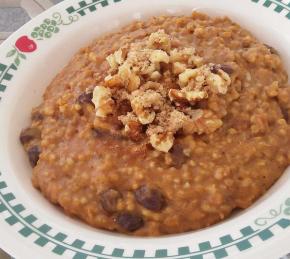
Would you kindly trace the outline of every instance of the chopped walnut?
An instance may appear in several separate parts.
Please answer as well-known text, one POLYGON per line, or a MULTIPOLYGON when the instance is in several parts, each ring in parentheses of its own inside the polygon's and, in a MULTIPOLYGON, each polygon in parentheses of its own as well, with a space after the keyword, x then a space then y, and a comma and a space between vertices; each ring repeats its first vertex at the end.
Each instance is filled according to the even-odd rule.
POLYGON ((126 63, 123 64, 123 65, 119 67, 119 70, 118 74, 120 78, 120 79, 127 90, 128 89, 130 93, 131 92, 139 88, 141 82, 140 77, 135 74, 131 71, 130 66, 126 63))
POLYGON ((203 58, 198 56, 192 55, 189 59, 188 61, 189 65, 195 66, 197 67, 202 66, 203 62, 203 58))
POLYGON ((143 75, 149 75, 157 69, 155 64, 150 61, 150 57, 153 52, 153 50, 144 48, 145 49, 135 50, 129 51, 128 56, 127 54, 126 64, 128 64, 131 68, 133 73, 143 75))
POLYGON ((197 55, 195 48, 191 47, 177 48, 172 48, 170 36, 162 29, 151 34, 146 41, 139 41, 123 47, 106 58, 111 68, 108 74, 100 85, 95 88, 93 99, 96 109, 96 115, 105 120, 107 116, 117 111, 118 119, 124 126, 122 134, 134 141, 146 140, 157 150, 161 152, 168 152, 173 147, 176 133, 180 132, 184 134, 211 134, 223 125, 222 119, 209 109, 198 109, 194 108, 197 103, 215 95, 226 95, 231 82, 230 73, 226 72, 225 65, 215 64, 204 64, 203 58, 197 55), (120 103, 125 101, 129 109, 124 112, 119 111, 120 103))
POLYGON ((111 97, 111 90, 103 86, 96 86, 93 92, 93 97, 92 102, 94 103, 96 111, 96 116, 99 117, 105 117, 113 112, 113 108, 114 102, 111 97))
POLYGON ((159 63, 163 62, 167 64, 169 63, 169 58, 168 54, 164 51, 160 50, 155 50, 151 53, 150 57, 150 61, 153 63, 159 63))
POLYGON ((174 142, 174 138, 172 134, 168 133, 163 133, 165 134, 152 134, 150 137, 150 142, 153 147, 157 150, 163 152, 169 152, 169 151, 173 146, 174 142))
POLYGON ((156 32, 151 34, 150 36, 147 44, 149 48, 165 50, 163 51, 169 51, 171 48, 171 42, 170 38, 168 34, 166 34, 164 30, 160 30, 156 32))
POLYGON ((141 139, 142 137, 142 129, 143 131, 142 125, 139 121, 135 114, 132 112, 130 112, 125 115, 119 116, 118 119, 123 123, 124 127, 125 135, 129 137, 131 139, 135 141, 137 141, 141 139))
POLYGON ((197 101, 199 101, 208 97, 208 95, 206 91, 196 90, 192 90, 186 91, 186 88, 185 88, 181 90, 174 89, 170 89, 168 95, 171 101, 182 103, 187 102, 194 103, 197 101))
POLYGON ((155 112, 156 109, 160 109, 163 104, 163 97, 157 92, 152 90, 148 90, 144 91, 141 89, 132 93, 131 101, 131 105, 134 112, 137 116, 141 124, 145 125, 153 122, 155 118, 156 113, 155 112))
POLYGON ((172 132, 176 132, 183 128, 185 124, 192 120, 191 119, 191 118, 182 112, 179 111, 175 109, 171 111, 168 118, 168 127, 167 125, 168 130, 172 132))
POLYGON ((181 87, 184 87, 188 85, 190 80, 196 78, 198 74, 198 72, 201 70, 195 69, 186 69, 183 73, 179 74, 179 83, 181 87))
POLYGON ((195 69, 187 69, 179 75, 179 85, 183 88, 187 87, 187 90, 182 92, 189 92, 195 90, 203 89, 209 92, 220 94, 226 94, 228 90, 229 85, 231 84, 231 80, 230 76, 221 69, 218 69, 218 73, 213 73, 211 70, 211 65, 205 65, 195 69))
POLYGON ((195 54, 196 52, 195 48, 191 47, 189 48, 175 49, 171 50, 170 55, 170 62, 174 64, 176 63, 185 64, 186 66, 181 73, 187 68, 192 68, 199 67, 203 65, 203 58, 195 54))
POLYGON ((174 62, 173 65, 173 71, 174 75, 178 75, 184 72, 187 68, 186 64, 179 62, 174 62))
POLYGON ((107 87, 112 88, 121 88, 123 84, 123 82, 120 77, 121 76, 115 75, 114 76, 108 75, 105 79, 104 85, 107 87))
POLYGON ((162 76, 160 72, 156 71, 155 71, 151 74, 150 79, 151 79, 155 81, 158 81, 162 76))
POLYGON ((207 82, 211 88, 211 91, 221 94, 226 94, 228 90, 228 87, 231 83, 231 79, 229 75, 221 69, 219 69, 218 72, 218 74, 212 73, 211 72, 207 79, 207 82))
POLYGON ((112 69, 115 69, 124 62, 124 60, 122 50, 120 50, 116 51, 116 52, 112 54, 107 57, 107 60, 109 64, 112 69))

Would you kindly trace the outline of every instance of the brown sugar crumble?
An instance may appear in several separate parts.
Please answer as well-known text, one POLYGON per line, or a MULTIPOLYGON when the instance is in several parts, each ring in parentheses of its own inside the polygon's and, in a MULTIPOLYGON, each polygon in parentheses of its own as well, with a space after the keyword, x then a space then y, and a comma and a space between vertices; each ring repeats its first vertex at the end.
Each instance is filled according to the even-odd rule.
POLYGON ((32 182, 49 201, 62 207, 66 214, 76 217, 97 228, 138 236, 158 236, 186 232, 210 226, 229 217, 234 210, 248 208, 272 186, 290 164, 290 88, 287 74, 277 50, 260 42, 249 32, 225 17, 212 18, 204 14, 195 12, 190 16, 159 16, 143 21, 134 22, 116 32, 99 38, 79 51, 46 89, 42 103, 32 111, 31 125, 20 133, 20 141, 26 151, 33 169, 32 182))

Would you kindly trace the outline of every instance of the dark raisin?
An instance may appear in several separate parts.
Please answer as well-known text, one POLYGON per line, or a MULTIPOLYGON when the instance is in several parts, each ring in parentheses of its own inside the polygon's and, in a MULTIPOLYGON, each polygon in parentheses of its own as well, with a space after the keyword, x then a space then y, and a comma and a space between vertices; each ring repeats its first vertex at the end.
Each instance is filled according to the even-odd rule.
POLYGON ((220 66, 220 70, 221 69, 228 74, 231 75, 234 71, 232 67, 228 65, 223 64, 220 66))
POLYGON ((21 133, 20 136, 20 140, 23 145, 26 144, 34 139, 40 139, 41 135, 41 133, 39 129, 35 128, 26 128, 28 129, 24 129, 21 133))
POLYGON ((222 65, 218 64, 216 64, 212 66, 211 65, 210 69, 212 73, 217 74, 218 74, 219 69, 223 70, 225 72, 230 75, 234 72, 234 71, 231 66, 223 64, 222 65))
POLYGON ((80 109, 78 112, 78 113, 80 116, 84 116, 84 114, 85 114, 83 109, 80 109))
POLYGON ((117 109, 117 114, 120 115, 126 115, 127 113, 132 111, 131 105, 129 101, 128 100, 125 100, 121 101, 119 104, 118 102, 117 109))
POLYGON ((112 128, 111 130, 103 129, 99 128, 101 129, 94 128, 93 131, 93 136, 97 138, 107 139, 118 140, 124 140, 128 139, 124 136, 123 136, 121 131, 116 130, 112 128))
POLYGON ((39 112, 34 112, 31 117, 32 120, 35 121, 42 121, 44 118, 43 114, 42 114, 39 112))
POLYGON ((118 201, 121 197, 121 193, 118 191, 114 189, 110 189, 106 191, 105 191, 100 194, 100 201, 102 206, 105 211, 109 213, 113 213, 116 212, 117 208, 117 203, 118 201))
POLYGON ((103 138, 108 136, 109 134, 109 132, 102 129, 98 129, 94 128, 92 129, 93 133, 93 136, 97 138, 103 138))
POLYGON ((215 74, 217 74, 219 70, 220 66, 218 65, 214 65, 210 67, 210 71, 215 74))
POLYGON ((31 147, 28 151, 28 155, 31 166, 34 167, 36 166, 39 159, 40 153, 41 152, 39 147, 38 146, 35 146, 31 147))
POLYGON ((264 44, 269 50, 271 54, 278 55, 279 55, 279 53, 276 49, 269 45, 265 44, 264 44))
POLYGON ((281 108, 281 112, 286 122, 289 122, 289 114, 288 110, 282 107, 281 108))
POLYGON ((79 96, 77 100, 79 102, 77 103, 83 104, 87 103, 89 104, 93 104, 92 102, 93 94, 92 92, 86 93, 87 92, 83 93, 79 96))
POLYGON ((170 152, 172 156, 172 164, 175 168, 180 169, 184 163, 188 160, 188 157, 184 154, 182 145, 178 144, 175 144, 171 150, 170 152))
POLYGON ((123 128, 123 124, 122 123, 118 118, 117 116, 110 116, 106 118, 107 122, 111 125, 113 131, 119 131, 123 128))
POLYGON ((135 191, 135 197, 138 203, 144 207, 150 210, 155 211, 160 211, 164 208, 165 204, 165 199, 163 195, 159 190, 151 188, 145 185, 143 185, 135 191))
POLYGON ((138 215, 130 213, 131 212, 125 212, 121 213, 117 216, 116 221, 121 227, 130 232, 132 232, 139 229, 144 226, 144 221, 142 217, 138 215))

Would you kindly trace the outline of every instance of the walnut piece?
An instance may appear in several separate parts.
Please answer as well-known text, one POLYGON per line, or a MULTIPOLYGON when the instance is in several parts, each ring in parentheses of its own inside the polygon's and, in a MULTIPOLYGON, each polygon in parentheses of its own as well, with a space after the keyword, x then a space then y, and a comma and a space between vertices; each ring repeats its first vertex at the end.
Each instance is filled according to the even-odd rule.
POLYGON ((163 104, 163 98, 160 94, 155 91, 151 90, 146 90, 144 91, 141 89, 132 93, 131 101, 131 105, 134 112, 137 116, 141 124, 145 125, 153 122, 156 114, 154 110, 156 109, 160 109, 163 104))
POLYGON ((128 90, 130 92, 131 92, 137 89, 140 85, 141 81, 139 77, 131 71, 130 66, 126 63, 123 64, 123 65, 119 67, 119 71, 118 74, 121 81, 128 90))
POLYGON ((177 62, 187 63, 191 57, 192 58, 195 54, 196 52, 195 48, 191 47, 190 48, 174 49, 170 51, 170 60, 172 63, 177 62))
POLYGON ((194 102, 199 101, 208 97, 208 93, 206 91, 196 90, 190 90, 184 89, 180 90, 174 89, 170 89, 168 95, 171 101, 182 103, 187 102, 192 103, 196 103, 194 102))
POLYGON ((164 51, 160 50, 155 50, 151 53, 150 57, 150 61, 153 63, 159 63, 163 62, 167 64, 169 63, 169 58, 168 54, 164 51))
POLYGON ((168 34, 166 34, 164 30, 160 30, 156 32, 151 34, 150 36, 147 44, 149 48, 156 49, 160 49, 165 51, 169 51, 171 48, 171 42, 170 38, 168 34))
POLYGON ((119 50, 115 52, 107 57, 106 60, 107 60, 109 64, 112 69, 115 69, 124 62, 124 60, 122 50, 119 50))
POLYGON ((178 75, 184 72, 187 68, 186 64, 179 62, 174 62, 173 65, 173 71, 174 75, 178 75))
POLYGON ((169 151, 173 146, 174 142, 174 138, 172 134, 168 133, 166 134, 152 134, 150 137, 150 142, 153 147, 157 150, 163 152, 169 152, 169 151))
POLYGON ((99 117, 105 118, 105 117, 113 112, 113 108, 114 102, 111 97, 111 90, 103 86, 96 86, 93 92, 93 96, 92 101, 94 103, 96 111, 96 116, 99 117))

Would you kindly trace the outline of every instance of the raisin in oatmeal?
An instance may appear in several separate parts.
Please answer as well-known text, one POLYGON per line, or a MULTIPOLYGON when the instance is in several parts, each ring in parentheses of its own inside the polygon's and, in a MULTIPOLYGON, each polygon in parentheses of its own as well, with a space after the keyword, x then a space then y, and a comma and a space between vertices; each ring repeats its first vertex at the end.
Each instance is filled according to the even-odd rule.
POLYGON ((20 139, 26 150, 33 169, 32 182, 51 202, 61 206, 68 215, 75 216, 97 228, 141 236, 156 236, 189 231, 209 226, 230 216, 233 210, 247 208, 273 185, 290 163, 290 127, 289 123, 290 99, 290 89, 287 75, 278 52, 271 47, 261 43, 251 34, 227 18, 211 18, 201 13, 194 13, 189 17, 156 17, 144 22, 135 22, 117 32, 98 39, 89 46, 81 49, 48 87, 43 98, 43 103, 32 111, 32 122, 29 128, 22 131, 20 139))

